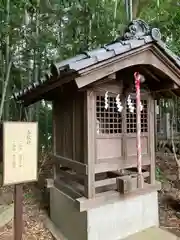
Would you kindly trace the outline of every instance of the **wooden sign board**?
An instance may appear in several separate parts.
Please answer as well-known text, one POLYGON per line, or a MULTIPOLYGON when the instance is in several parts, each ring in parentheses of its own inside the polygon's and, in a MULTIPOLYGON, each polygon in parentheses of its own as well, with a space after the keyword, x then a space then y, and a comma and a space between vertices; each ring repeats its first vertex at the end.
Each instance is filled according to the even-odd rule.
POLYGON ((9 185, 23 183, 28 182, 37 181, 37 175, 38 155, 37 157, 38 151, 38 124, 35 122, 4 122, 2 126, 2 146, 3 168, 3 185, 9 185))

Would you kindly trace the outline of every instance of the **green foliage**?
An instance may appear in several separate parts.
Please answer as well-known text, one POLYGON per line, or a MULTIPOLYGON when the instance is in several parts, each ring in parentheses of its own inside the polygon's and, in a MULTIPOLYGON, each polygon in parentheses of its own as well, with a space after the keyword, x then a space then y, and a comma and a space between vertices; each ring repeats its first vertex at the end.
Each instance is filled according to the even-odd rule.
POLYGON ((162 182, 164 182, 165 179, 161 170, 157 167, 156 168, 156 180, 162 182))
MULTIPOLYGON (((48 66, 51 61, 59 61, 63 59, 68 58, 82 51, 97 47, 111 41, 119 35, 121 35, 127 22, 124 1, 120 0, 56 0, 2 0, 0 3, 0 87, 1 96, 4 91, 7 71, 10 60, 13 59, 13 64, 11 68, 4 106, 3 119, 9 120, 18 119, 22 113, 21 110, 10 97, 13 91, 20 89, 27 84, 34 81, 38 81, 43 75, 48 66)), ((177 1, 173 0, 133 0, 133 7, 134 15, 143 19, 154 26, 160 28, 164 39, 172 50, 178 54, 180 50, 180 42, 179 38, 180 26, 180 9, 177 1)), ((47 104, 38 103, 33 108, 29 108, 27 112, 27 118, 31 120, 38 120, 40 128, 40 144, 46 147, 51 147, 51 130, 52 126, 51 111, 47 104)))

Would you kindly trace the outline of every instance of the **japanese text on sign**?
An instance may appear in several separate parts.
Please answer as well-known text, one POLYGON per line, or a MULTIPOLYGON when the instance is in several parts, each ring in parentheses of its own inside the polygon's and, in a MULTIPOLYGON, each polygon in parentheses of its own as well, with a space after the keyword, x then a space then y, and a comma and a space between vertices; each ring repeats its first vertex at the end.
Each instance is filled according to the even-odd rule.
POLYGON ((37 123, 13 122, 4 122, 3 141, 3 147, 4 175, 4 185, 10 184, 23 183, 21 182, 36 181, 37 179, 37 123))

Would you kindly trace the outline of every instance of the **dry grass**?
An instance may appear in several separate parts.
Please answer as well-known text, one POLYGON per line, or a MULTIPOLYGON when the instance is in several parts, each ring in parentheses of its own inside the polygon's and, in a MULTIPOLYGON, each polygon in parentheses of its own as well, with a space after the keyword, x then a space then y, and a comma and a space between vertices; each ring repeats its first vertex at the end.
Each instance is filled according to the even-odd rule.
MULTIPOLYGON (((24 222, 23 229, 23 240, 52 240, 54 239, 51 234, 44 226, 44 220, 47 214, 47 201, 44 197, 45 189, 44 183, 46 178, 52 177, 52 164, 51 160, 47 154, 43 154, 41 158, 42 159, 39 164, 39 179, 38 183, 32 184, 28 184, 24 185, 24 191, 23 189, 24 194, 23 207, 23 218, 24 222)), ((0 230, 0 240, 13 240, 13 221, 12 221, 0 230)), ((0 187, 0 196, 5 196, 5 201, 10 203, 13 195, 13 187, 0 187)))

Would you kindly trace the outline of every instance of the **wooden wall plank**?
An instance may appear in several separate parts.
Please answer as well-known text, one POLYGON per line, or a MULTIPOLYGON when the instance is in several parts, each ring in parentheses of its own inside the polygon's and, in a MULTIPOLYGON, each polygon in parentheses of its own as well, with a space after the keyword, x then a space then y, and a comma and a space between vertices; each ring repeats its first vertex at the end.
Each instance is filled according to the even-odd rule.
POLYGON ((74 114, 74 120, 75 122, 73 124, 75 128, 74 131, 75 136, 74 137, 75 141, 74 145, 75 149, 75 157, 74 159, 80 162, 84 162, 84 144, 85 146, 84 137, 84 92, 78 92, 75 98, 74 103, 74 110, 73 108, 74 114))
POLYGON ((83 143, 84 145, 84 128, 83 124, 84 118, 83 113, 84 93, 77 90, 77 87, 73 86, 69 86, 63 89, 58 97, 57 96, 54 105, 55 110, 54 111, 56 116, 54 116, 56 128, 55 133, 56 142, 55 140, 56 153, 61 156, 81 162, 85 161, 84 160, 83 143))

